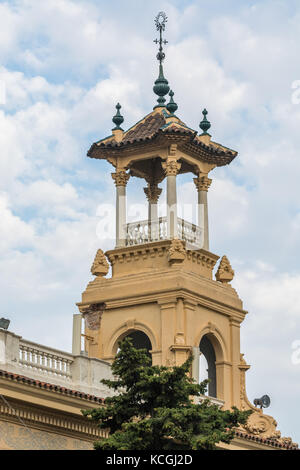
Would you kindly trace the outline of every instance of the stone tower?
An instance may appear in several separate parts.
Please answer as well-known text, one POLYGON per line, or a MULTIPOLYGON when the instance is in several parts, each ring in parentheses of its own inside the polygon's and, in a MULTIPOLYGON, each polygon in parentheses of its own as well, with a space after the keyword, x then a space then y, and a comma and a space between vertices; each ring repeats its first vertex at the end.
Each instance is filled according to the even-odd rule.
POLYGON ((120 112, 121 106, 117 104, 117 112, 113 119, 115 125, 111 135, 93 144, 88 152, 88 157, 107 160, 114 168, 112 175, 116 189, 116 237, 115 248, 105 253, 99 248, 92 266, 92 272, 95 278, 87 287, 78 306, 81 313, 75 317, 73 346, 78 354, 80 330, 79 323, 82 316, 85 322, 85 348, 89 357, 112 361, 117 352, 119 341, 130 334, 136 347, 145 347, 151 356, 153 364, 170 366, 182 364, 193 351, 194 359, 192 374, 195 380, 199 381, 199 355, 204 355, 208 364, 209 396, 216 399, 226 409, 236 406, 240 409, 251 409, 255 410, 249 421, 247 432, 253 432, 263 437, 279 438, 275 420, 252 405, 247 399, 245 387, 245 372, 249 369, 240 350, 240 327, 246 315, 242 302, 234 288, 230 284, 234 276, 229 260, 223 255, 214 278, 213 271, 220 257, 210 251, 208 221, 208 192, 212 182, 211 173, 219 167, 230 164, 237 156, 237 152, 211 140, 210 125, 204 108, 200 134, 186 125, 176 114, 177 107, 164 74, 162 62, 164 58, 162 34, 166 18, 160 15, 157 19, 157 28, 160 33, 158 58, 159 62, 159 75, 153 88, 158 97, 158 103, 151 112, 125 132, 121 127, 124 120, 120 112), (196 226, 178 217, 176 182, 178 174, 189 174, 193 179, 198 196, 198 220, 196 226), (126 192, 132 178, 141 178, 145 180, 144 196, 148 199, 148 220, 126 223, 126 192), (165 217, 158 217, 158 201, 162 191, 159 185, 165 178, 166 184, 167 213, 165 217), (167 93, 171 97, 165 105, 167 93), (111 265, 111 278, 107 276, 111 265))

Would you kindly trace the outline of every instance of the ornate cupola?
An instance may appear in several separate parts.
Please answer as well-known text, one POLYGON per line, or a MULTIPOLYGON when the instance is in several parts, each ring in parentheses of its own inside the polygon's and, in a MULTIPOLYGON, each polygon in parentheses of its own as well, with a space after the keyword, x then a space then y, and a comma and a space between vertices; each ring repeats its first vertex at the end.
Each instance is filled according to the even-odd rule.
MULTIPOLYGON (((183 363, 192 351, 194 356, 192 375, 198 381, 204 368, 208 370, 209 384, 208 394, 226 409, 234 405, 241 409, 255 409, 264 435, 275 433, 275 421, 252 406, 247 399, 245 388, 245 373, 249 367, 245 362, 240 351, 240 326, 246 314, 241 300, 230 284, 234 276, 234 272, 227 257, 223 256, 213 279, 213 270, 220 257, 210 251, 208 221, 208 191, 212 182, 210 174, 213 170, 231 163, 237 157, 237 152, 213 141, 210 134, 211 124, 207 118, 208 112, 204 108, 200 123, 200 133, 190 127, 178 117, 178 107, 163 71, 164 52, 162 47, 168 42, 162 37, 168 17, 161 11, 154 21, 160 37, 154 41, 158 44, 159 75, 153 89, 158 98, 153 110, 125 132, 120 126, 124 126, 119 102, 116 107, 117 111, 113 118, 114 127, 111 135, 93 143, 88 152, 89 158, 106 160, 114 169, 112 175, 116 188, 116 237, 114 249, 105 253, 99 248, 92 266, 92 274, 96 277, 88 285, 78 306, 81 314, 77 316, 76 322, 85 321, 85 349, 89 357, 112 361, 118 349, 119 340, 130 335, 136 347, 145 347, 151 356, 153 364, 170 366, 183 363), (196 225, 177 217, 177 177, 181 174, 191 174, 198 194, 198 219, 196 225), (144 194, 148 201, 148 219, 126 223, 126 189, 132 178, 142 178, 146 183, 144 194), (167 209, 165 217, 159 217, 157 206, 162 190, 158 185, 166 178, 166 191, 167 209), (169 93, 169 103, 165 98, 169 93)), ((80 326, 75 324, 74 352, 80 351, 80 326)), ((251 426, 256 426, 254 417, 251 426)))
POLYGON ((161 11, 154 21, 160 37, 153 42, 160 45, 157 57, 159 64, 159 76, 153 87, 154 93, 158 95, 158 103, 150 113, 125 132, 120 127, 124 120, 120 113, 120 103, 116 106, 117 112, 113 119, 115 126, 111 135, 93 144, 88 152, 90 158, 107 160, 116 169, 112 176, 115 183, 117 195, 116 204, 116 247, 125 247, 163 240, 181 239, 189 248, 209 250, 207 193, 212 181, 207 174, 216 167, 227 165, 237 156, 237 152, 211 140, 211 135, 207 132, 211 125, 206 116, 208 111, 203 109, 203 119, 200 124, 201 133, 187 126, 176 114, 178 107, 173 98, 174 94, 164 76, 163 65, 165 54, 162 47, 168 42, 162 37, 167 20, 166 15, 161 11), (198 195, 198 222, 195 226, 177 217, 177 209, 176 176, 184 173, 190 173, 195 175, 194 181, 198 195), (147 185, 144 191, 149 203, 149 219, 126 225, 126 186, 131 176, 144 179, 147 185), (158 218, 157 203, 162 190, 158 186, 166 177, 167 183, 167 217, 158 218), (170 99, 167 105, 165 96, 169 93, 170 99))

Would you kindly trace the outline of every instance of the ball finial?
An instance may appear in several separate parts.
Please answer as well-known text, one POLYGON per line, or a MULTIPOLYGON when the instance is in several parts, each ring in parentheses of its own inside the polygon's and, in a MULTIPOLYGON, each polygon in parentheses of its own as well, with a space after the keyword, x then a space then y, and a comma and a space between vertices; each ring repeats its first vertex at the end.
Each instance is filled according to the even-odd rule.
POLYGON ((117 112, 115 116, 114 116, 112 120, 113 122, 116 126, 113 130, 117 130, 118 129, 122 130, 120 126, 124 121, 124 119, 122 115, 120 113, 121 106, 118 102, 116 106, 117 112))
POLYGON ((203 116, 203 120, 201 121, 199 126, 202 131, 203 131, 202 135, 207 135, 208 133, 207 131, 210 129, 211 125, 211 124, 207 119, 206 117, 208 113, 206 109, 205 108, 202 112, 203 116))
POLYGON ((169 111, 171 115, 175 115, 174 114, 178 108, 177 102, 176 104, 173 99, 174 93, 171 89, 169 93, 170 99, 170 100, 166 107, 168 111, 169 111))

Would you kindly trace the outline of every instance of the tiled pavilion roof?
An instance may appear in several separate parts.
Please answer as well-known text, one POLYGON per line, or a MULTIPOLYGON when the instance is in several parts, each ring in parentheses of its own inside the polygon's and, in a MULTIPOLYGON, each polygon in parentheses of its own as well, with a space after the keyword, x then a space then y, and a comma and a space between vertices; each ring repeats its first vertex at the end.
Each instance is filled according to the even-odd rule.
POLYGON ((116 139, 114 135, 109 136, 97 142, 93 143, 87 155, 92 158, 105 158, 109 153, 114 155, 122 153, 122 151, 147 142, 156 142, 165 139, 170 142, 175 141, 181 146, 183 150, 198 156, 200 160, 215 164, 219 166, 227 165, 237 156, 237 152, 212 141, 208 144, 198 135, 196 131, 188 127, 177 117, 170 114, 166 109, 162 107, 153 111, 129 129, 124 132, 122 140, 116 139))

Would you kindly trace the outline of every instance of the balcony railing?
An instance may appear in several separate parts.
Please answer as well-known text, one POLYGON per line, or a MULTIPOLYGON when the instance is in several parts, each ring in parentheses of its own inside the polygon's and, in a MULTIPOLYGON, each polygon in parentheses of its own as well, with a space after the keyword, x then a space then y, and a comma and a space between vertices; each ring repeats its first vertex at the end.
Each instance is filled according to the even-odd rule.
POLYGON ((71 380, 71 372, 70 367, 73 362, 73 355, 50 348, 28 341, 21 339, 19 347, 19 366, 25 370, 34 372, 36 373, 59 378, 67 380, 71 380))
MULTIPOLYGON (((156 241, 168 239, 167 222, 167 217, 160 217, 156 222, 152 223, 147 220, 130 223, 126 225, 126 246, 136 245, 156 241)), ((177 237, 182 240, 186 241, 188 247, 199 249, 203 246, 202 235, 202 230, 201 228, 178 217, 177 222, 177 237)))

